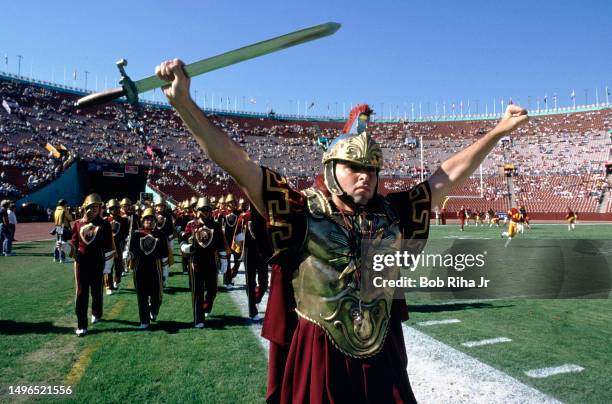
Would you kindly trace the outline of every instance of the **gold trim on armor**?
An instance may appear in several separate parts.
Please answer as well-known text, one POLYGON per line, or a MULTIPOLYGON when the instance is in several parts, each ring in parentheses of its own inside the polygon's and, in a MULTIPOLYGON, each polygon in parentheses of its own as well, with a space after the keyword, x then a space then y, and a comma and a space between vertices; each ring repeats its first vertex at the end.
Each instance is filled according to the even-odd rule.
POLYGON ((361 355, 356 355, 353 353, 347 351, 339 346, 336 342, 333 337, 323 325, 301 312, 296 308, 295 311, 299 316, 321 328, 325 332, 326 336, 333 346, 340 351, 346 355, 350 357, 358 359, 362 359, 372 357, 379 353, 382 349, 386 340, 390 326, 389 321, 390 317, 385 320, 385 324, 383 326, 384 331, 380 342, 377 347, 373 352, 361 355))
POLYGON ((289 190, 284 188, 274 187, 272 184, 272 177, 280 184, 287 184, 286 178, 277 175, 271 170, 266 170, 266 190, 273 192, 279 192, 283 195, 282 199, 270 200, 268 201, 267 212, 270 225, 279 229, 271 232, 270 236, 275 254, 288 249, 280 247, 282 241, 290 240, 293 233, 293 225, 289 223, 285 223, 281 221, 277 221, 275 217, 277 215, 290 214, 289 190))

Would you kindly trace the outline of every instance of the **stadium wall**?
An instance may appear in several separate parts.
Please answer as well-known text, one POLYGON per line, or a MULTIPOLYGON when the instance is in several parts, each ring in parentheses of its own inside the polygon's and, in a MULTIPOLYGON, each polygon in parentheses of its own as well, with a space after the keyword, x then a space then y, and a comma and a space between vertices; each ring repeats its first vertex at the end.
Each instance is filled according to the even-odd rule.
POLYGON ((65 199, 70 206, 79 206, 82 202, 83 189, 79 180, 78 165, 75 161, 70 167, 63 172, 58 178, 39 189, 25 196, 17 201, 18 206, 24 203, 35 203, 43 207, 55 207, 59 199, 65 199))

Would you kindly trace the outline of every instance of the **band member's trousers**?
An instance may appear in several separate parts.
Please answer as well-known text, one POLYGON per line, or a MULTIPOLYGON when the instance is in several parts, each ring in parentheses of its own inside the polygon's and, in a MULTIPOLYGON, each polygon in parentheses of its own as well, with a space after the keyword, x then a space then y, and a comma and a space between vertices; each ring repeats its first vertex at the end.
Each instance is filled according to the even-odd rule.
POLYGON ((88 322, 87 313, 89 302, 89 296, 91 293, 92 301, 91 312, 94 317, 101 318, 103 311, 103 269, 104 263, 103 259, 99 259, 92 262, 84 259, 78 259, 74 266, 76 289, 76 299, 75 312, 77 316, 78 329, 88 329, 88 322))

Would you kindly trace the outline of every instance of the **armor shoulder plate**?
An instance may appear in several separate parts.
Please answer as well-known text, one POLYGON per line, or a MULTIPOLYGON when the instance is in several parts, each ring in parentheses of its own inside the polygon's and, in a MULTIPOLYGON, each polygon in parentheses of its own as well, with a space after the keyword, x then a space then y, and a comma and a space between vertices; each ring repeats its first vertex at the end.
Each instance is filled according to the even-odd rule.
POLYGON ((313 188, 309 188, 302 191, 303 195, 306 197, 307 204, 307 208, 310 214, 316 219, 320 219, 331 216, 332 211, 331 206, 328 200, 321 190, 313 188))

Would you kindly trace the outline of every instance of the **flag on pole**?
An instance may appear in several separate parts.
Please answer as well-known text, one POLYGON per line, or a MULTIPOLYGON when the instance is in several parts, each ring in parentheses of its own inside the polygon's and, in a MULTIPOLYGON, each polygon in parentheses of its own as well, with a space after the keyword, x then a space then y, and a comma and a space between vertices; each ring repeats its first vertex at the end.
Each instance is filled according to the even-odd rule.
POLYGON ((255 98, 252 98, 248 101, 252 104, 256 104, 257 102, 255 98))
POLYGON ((5 54, 4 60, 5 58, 5 64, 8 65, 8 54, 5 54))
POLYGON ((573 89, 570 95, 570 96, 573 100, 575 97, 575 92, 573 89))
POLYGON ((309 110, 313 108, 314 108, 315 104, 314 102, 311 102, 308 107, 309 110))

